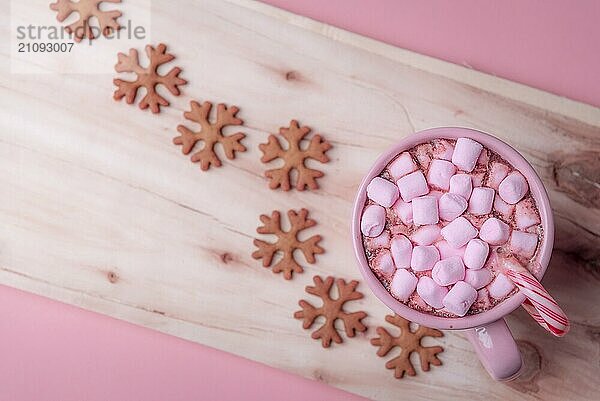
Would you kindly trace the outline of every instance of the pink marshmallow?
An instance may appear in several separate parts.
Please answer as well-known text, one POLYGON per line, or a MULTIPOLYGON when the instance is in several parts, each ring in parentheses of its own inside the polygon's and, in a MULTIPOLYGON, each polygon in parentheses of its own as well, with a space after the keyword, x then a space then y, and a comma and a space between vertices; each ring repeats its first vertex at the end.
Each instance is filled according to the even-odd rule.
POLYGON ((511 252, 522 256, 526 258, 531 258, 534 254, 536 250, 538 243, 538 236, 533 233, 529 233, 516 230, 512 232, 509 245, 511 252))
POLYGON ((404 201, 399 198, 392 207, 396 214, 405 225, 413 225, 413 219, 412 204, 404 201))
POLYGON ((391 252, 387 250, 384 250, 377 255, 373 260, 373 268, 387 279, 391 278, 396 270, 396 267, 392 258, 391 252))
POLYGON ((447 241, 443 240, 435 243, 435 245, 438 249, 441 259, 445 259, 454 256, 458 256, 463 257, 466 247, 464 246, 459 248, 455 248, 450 245, 447 241))
POLYGON ((391 282, 390 286, 390 290, 391 294, 401 301, 406 302, 414 291, 416 287, 418 280, 416 276, 408 270, 404 269, 398 269, 395 273, 391 282))
POLYGON ((443 286, 451 285, 459 281, 464 279, 465 273, 465 268, 462 259, 458 256, 454 256, 450 258, 438 261, 433 268, 432 273, 432 278, 438 285, 443 286))
POLYGON ((440 260, 439 252, 435 246, 422 246, 416 245, 413 249, 411 261, 411 268, 415 271, 424 271, 432 269, 436 263, 440 260))
POLYGON ((411 236, 411 240, 418 245, 430 245, 437 241, 440 237, 440 233, 441 229, 438 225, 427 225, 419 227, 417 230, 415 230, 411 236))
POLYGON ((501 273, 492 281, 492 282, 488 287, 488 289, 490 296, 496 299, 501 299, 507 296, 513 289, 515 287, 512 281, 508 277, 501 273))
POLYGON ((438 204, 437 199, 433 196, 422 196, 412 200, 413 216, 413 221, 415 225, 422 225, 437 224, 439 220, 438 209, 438 204))
POLYGON ((484 265, 487 259, 489 252, 489 245, 485 242, 479 239, 473 239, 469 241, 466 247, 465 252, 463 257, 465 266, 470 269, 476 270, 481 269, 484 265))
POLYGON ((448 293, 448 289, 435 283, 433 279, 427 276, 422 276, 418 281, 416 288, 417 294, 429 305, 434 308, 439 309, 443 307, 443 299, 446 295, 448 293))
POLYGON ((477 235, 477 229, 465 218, 461 216, 451 222, 443 228, 441 230, 441 235, 449 244, 455 248, 459 248, 467 244, 469 240, 474 239, 477 235))
POLYGON ((445 190, 449 189, 450 182, 450 178, 454 175, 456 171, 456 167, 451 162, 444 160, 434 159, 430 164, 427 176, 427 180, 430 185, 439 189, 445 190))
POLYGON ((523 230, 537 224, 540 224, 540 219, 533 204, 532 200, 528 198, 521 201, 515 205, 515 222, 518 229, 523 230))
POLYGON ((388 170, 394 179, 398 179, 412 172, 417 170, 417 167, 413 160, 411 155, 407 151, 398 156, 395 160, 390 163, 388 170))
POLYGON ((387 231, 383 231, 379 236, 372 238, 366 238, 366 243, 367 249, 371 250, 375 250, 385 248, 389 248, 390 244, 390 236, 388 232, 387 231))
POLYGON ((448 311, 460 317, 464 316, 477 298, 477 291, 470 285, 463 281, 458 281, 443 299, 443 304, 448 311))
POLYGON ((477 187, 473 188, 471 196, 469 200, 468 212, 474 215, 486 215, 492 211, 493 202, 495 194, 495 190, 491 188, 485 187, 477 187))
POLYGON ((371 181, 367 187, 367 197, 380 205, 384 207, 391 207, 395 203, 399 196, 399 190, 397 186, 393 183, 387 180, 380 177, 374 177, 371 181))
POLYGON ((465 199, 469 199, 473 188, 471 176, 467 174, 456 174, 450 178, 449 191, 451 193, 456 194, 461 196, 465 199))
POLYGON ((510 234, 510 228, 507 224, 500 220, 493 217, 486 220, 482 225, 479 233, 479 237, 486 242, 491 245, 501 245, 507 242, 508 238, 510 234))
POLYGON ((411 242, 406 236, 402 235, 398 235, 393 237, 391 241, 391 253, 395 264, 397 268, 402 269, 406 269, 410 267, 412 255, 413 247, 411 242))
POLYGON ((385 222, 386 214, 385 209, 381 206, 372 204, 366 207, 363 211, 361 219, 361 231, 363 235, 370 237, 375 237, 379 236, 382 232, 385 226, 385 222))
POLYGON ((499 185, 502 181, 508 174, 510 167, 505 164, 498 162, 492 162, 490 166, 489 172, 487 180, 487 186, 492 188, 497 189, 499 185))
POLYGON ((451 221, 455 219, 461 215, 467 208, 467 201, 460 195, 452 193, 446 193, 441 196, 438 202, 439 212, 439 217, 443 220, 447 221, 451 221))
POLYGON ((495 210, 501 214, 505 219, 509 219, 512 215, 512 214, 515 209, 515 205, 511 205, 505 202, 498 196, 497 195, 494 199, 494 210, 495 210))
POLYGON ((478 270, 468 269, 466 270, 465 275, 464 281, 476 289, 480 289, 484 287, 489 284, 492 280, 493 276, 490 270, 486 268, 483 268, 478 270))
POLYGON ((420 196, 425 195, 429 192, 429 188, 424 176, 420 170, 411 173, 397 180, 397 184, 399 188, 400 194, 402 198, 405 202, 409 202, 415 198, 420 196))
POLYGON ((521 200, 525 196, 528 191, 528 186, 527 182, 525 178, 521 173, 517 171, 513 171, 501 182, 498 188, 498 192, 500 197, 506 202, 510 204, 515 204, 521 200))
POLYGON ((474 168, 476 164, 483 147, 481 144, 469 138, 458 138, 455 147, 452 157, 452 163, 457 166, 461 170, 467 172, 471 172, 474 168))

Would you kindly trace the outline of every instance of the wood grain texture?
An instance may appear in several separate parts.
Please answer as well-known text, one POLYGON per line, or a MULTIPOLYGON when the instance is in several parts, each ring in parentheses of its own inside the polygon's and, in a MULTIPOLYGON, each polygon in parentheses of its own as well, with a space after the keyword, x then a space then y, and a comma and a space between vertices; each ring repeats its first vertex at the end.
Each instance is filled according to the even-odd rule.
MULTIPOLYGON (((600 360, 599 273, 600 226, 599 195, 600 110, 536 90, 396 48, 247 0, 223 1, 153 1, 152 41, 167 43, 190 85, 158 116, 112 100, 112 75, 11 74, 8 70, 9 48, 2 44, 0 86, 0 282, 253 359, 375 399, 589 400, 600 391, 597 375, 600 360), (458 332, 445 332, 443 366, 397 382, 369 342, 389 311, 361 284, 365 297, 354 303, 368 313, 368 331, 324 351, 292 316, 314 274, 361 279, 351 251, 350 220, 353 196, 363 174, 379 154, 402 137, 420 129, 444 125, 468 126, 492 132, 521 151, 546 182, 555 213, 557 229, 556 251, 544 282, 573 321, 572 333, 559 340, 545 333, 521 310, 507 319, 526 356, 527 371, 523 378, 509 385, 493 382, 484 371, 466 339, 458 332), (257 145, 295 117, 334 144, 318 192, 269 191, 257 145), (170 143, 192 99, 239 105, 249 151, 205 174, 170 143), (326 252, 289 283, 251 258, 259 214, 304 207, 319 224, 305 235, 321 234, 326 252)), ((93 57, 116 61, 119 41, 98 41, 93 57)), ((48 12, 46 2, 35 0, 30 5, 32 15, 48 12)), ((0 28, 4 38, 10 34, 5 24, 0 28)))

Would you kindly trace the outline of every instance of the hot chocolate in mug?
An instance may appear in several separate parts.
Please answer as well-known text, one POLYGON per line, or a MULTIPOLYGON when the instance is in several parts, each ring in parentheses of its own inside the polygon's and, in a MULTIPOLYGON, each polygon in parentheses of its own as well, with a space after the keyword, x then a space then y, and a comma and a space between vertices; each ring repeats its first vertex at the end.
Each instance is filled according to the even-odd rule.
POLYGON ((352 224, 352 234, 354 249, 359 268, 366 282, 375 295, 395 313, 413 322, 429 327, 445 330, 464 330, 483 365, 492 377, 497 380, 512 380, 518 376, 522 367, 522 358, 504 318, 522 304, 526 298, 521 292, 517 292, 503 301, 487 310, 474 314, 468 314, 462 317, 454 317, 438 316, 414 309, 392 296, 371 269, 366 256, 361 229, 361 218, 367 199, 367 187, 373 178, 379 176, 389 163, 400 154, 420 144, 427 143, 437 139, 447 139, 470 138, 501 157, 509 163, 525 177, 529 186, 529 190, 537 206, 543 232, 536 254, 536 262, 539 266, 534 275, 540 281, 546 270, 551 257, 554 235, 554 222, 547 193, 542 182, 532 167, 520 153, 507 144, 491 135, 474 129, 454 127, 442 127, 424 130, 408 136, 404 138, 378 158, 362 181, 355 200, 352 224))

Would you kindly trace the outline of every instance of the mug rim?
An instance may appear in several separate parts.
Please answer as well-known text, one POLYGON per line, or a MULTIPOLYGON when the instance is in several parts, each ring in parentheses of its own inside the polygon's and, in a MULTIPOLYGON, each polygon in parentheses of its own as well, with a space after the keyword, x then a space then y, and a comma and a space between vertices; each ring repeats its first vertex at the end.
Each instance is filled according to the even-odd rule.
POLYGON ((473 315, 467 315, 463 317, 441 317, 418 311, 395 299, 386 289, 369 267, 364 250, 360 222, 366 199, 366 187, 375 176, 379 175, 391 160, 399 154, 419 144, 436 139, 456 139, 462 137, 468 137, 497 153, 523 174, 527 180, 532 195, 536 202, 543 230, 543 236, 538 252, 538 262, 542 268, 536 276, 540 281, 549 265, 552 252, 554 237, 554 222, 549 200, 544 184, 528 161, 515 149, 495 136, 474 128, 449 126, 425 129, 406 136, 378 157, 363 178, 355 197, 352 219, 352 237, 354 250, 361 274, 376 297, 397 314, 413 322, 434 328, 458 330, 473 328, 491 323, 509 314, 522 304, 525 299, 524 295, 518 292, 501 303, 486 311, 473 315))

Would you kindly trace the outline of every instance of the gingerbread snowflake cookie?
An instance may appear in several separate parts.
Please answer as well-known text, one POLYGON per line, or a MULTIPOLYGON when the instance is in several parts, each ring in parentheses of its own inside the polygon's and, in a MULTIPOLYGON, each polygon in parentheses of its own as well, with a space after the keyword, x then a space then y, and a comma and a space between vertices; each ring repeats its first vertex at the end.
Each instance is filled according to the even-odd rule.
POLYGON ((57 20, 62 23, 73 14, 78 14, 78 20, 72 23, 65 28, 66 33, 73 34, 73 38, 77 43, 84 39, 90 40, 95 39, 94 28, 90 25, 90 21, 93 17, 98 21, 100 33, 105 36, 122 28, 116 20, 122 15, 120 11, 116 10, 105 11, 100 9, 100 3, 120 3, 122 0, 80 0, 76 2, 72 0, 58 0, 50 5, 50 9, 57 12, 57 20))
POLYGON ((328 348, 332 341, 336 343, 342 343, 342 339, 335 325, 335 321, 339 319, 343 322, 345 332, 348 337, 354 337, 357 332, 364 332, 368 328, 360 321, 367 316, 365 312, 361 311, 357 312, 348 312, 344 310, 345 304, 350 301, 363 298, 363 294, 357 291, 356 288, 359 283, 355 280, 346 283, 346 281, 340 278, 335 281, 338 294, 336 298, 332 297, 331 290, 334 283, 334 277, 328 277, 324 280, 318 275, 313 278, 314 286, 306 286, 307 293, 320 297, 323 304, 319 307, 314 306, 306 300, 300 300, 299 304, 302 310, 295 312, 294 318, 303 320, 303 329, 310 329, 313 325, 316 319, 321 316, 325 318, 325 322, 310 336, 314 339, 320 339, 323 347, 328 348))
POLYGON ((165 75, 158 74, 158 68, 164 64, 168 63, 175 58, 172 54, 166 52, 167 47, 163 44, 159 44, 156 48, 150 45, 146 46, 145 51, 149 60, 149 64, 146 68, 140 65, 138 53, 136 49, 130 49, 128 55, 121 53, 118 54, 118 62, 115 67, 116 72, 134 73, 137 78, 133 81, 128 81, 120 79, 114 79, 114 85, 118 87, 114 93, 114 99, 118 101, 124 98, 129 105, 134 103, 139 89, 144 88, 146 92, 139 104, 140 109, 144 110, 150 108, 153 113, 160 113, 160 106, 168 106, 169 102, 157 92, 156 87, 160 85, 164 86, 170 93, 176 96, 180 95, 179 86, 186 84, 187 81, 179 77, 181 70, 179 67, 174 67, 165 75))
POLYGON ((319 188, 316 179, 325 175, 321 171, 310 168, 306 166, 306 160, 313 159, 325 164, 329 159, 326 153, 331 147, 331 144, 325 140, 319 135, 313 135, 307 148, 302 146, 302 139, 310 133, 310 128, 305 126, 300 126, 296 120, 292 120, 288 128, 280 128, 280 134, 287 143, 287 149, 283 148, 277 136, 270 135, 267 143, 258 145, 263 154, 261 161, 264 163, 268 163, 276 159, 283 159, 283 167, 266 170, 265 175, 269 180, 269 186, 272 190, 280 187, 285 191, 291 190, 291 174, 294 169, 297 173, 297 179, 295 185, 296 189, 302 191, 308 188, 312 190, 319 188))
POLYGON ((182 153, 188 155, 194 148, 198 142, 202 142, 202 148, 194 152, 191 157, 191 162, 199 162, 202 170, 207 171, 211 166, 218 167, 222 165, 221 160, 215 152, 215 146, 220 143, 227 159, 235 159, 235 152, 242 152, 246 151, 246 147, 239 142, 246 136, 240 132, 226 136, 223 133, 223 129, 228 126, 239 126, 244 122, 235 116, 239 110, 235 105, 228 108, 225 104, 218 104, 215 118, 211 121, 210 116, 212 107, 212 103, 208 102, 200 103, 193 101, 191 103, 191 111, 183 113, 185 118, 200 125, 200 131, 193 131, 183 125, 179 125, 177 129, 181 135, 174 138, 172 143, 182 146, 182 153))
POLYGON ((411 362, 410 357, 413 352, 417 353, 419 357, 422 371, 430 371, 430 365, 440 366, 442 363, 436 355, 444 351, 441 346, 434 346, 428 347, 421 344, 422 339, 427 336, 434 337, 444 337, 441 331, 423 326, 419 326, 416 331, 412 331, 410 327, 410 321, 397 315, 387 315, 385 320, 400 329, 399 335, 395 336, 391 335, 384 327, 376 327, 379 337, 371 339, 371 344, 379 347, 377 355, 384 358, 393 348, 398 347, 401 349, 401 353, 397 356, 387 361, 386 368, 395 370, 394 376, 398 379, 404 378, 405 373, 411 376, 415 376, 416 372, 411 362))
POLYGON ((291 227, 288 231, 283 230, 281 222, 281 215, 279 211, 273 211, 271 216, 261 215, 260 220, 264 224, 256 229, 259 234, 273 234, 277 237, 277 241, 273 243, 266 242, 258 239, 254 239, 254 244, 258 249, 251 255, 255 259, 262 259, 264 268, 271 266, 274 257, 276 253, 282 254, 282 258, 271 268, 274 273, 283 273, 286 280, 292 279, 293 273, 303 273, 303 267, 298 263, 294 257, 294 251, 300 250, 308 263, 315 264, 315 255, 324 253, 324 250, 318 244, 321 240, 321 235, 316 235, 312 236, 306 240, 302 241, 298 239, 299 231, 315 226, 317 222, 308 217, 308 209, 301 209, 298 213, 294 210, 289 210, 287 214, 291 227))

